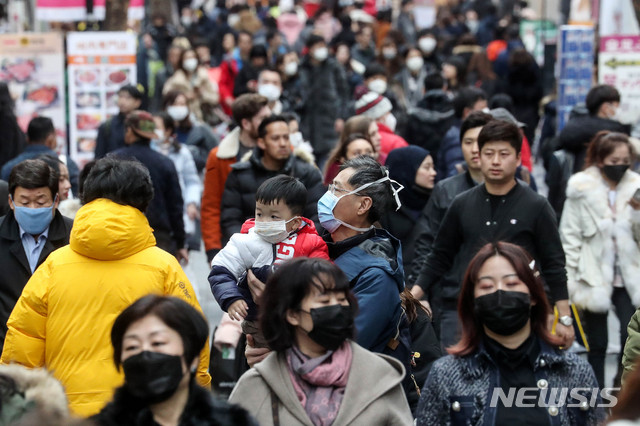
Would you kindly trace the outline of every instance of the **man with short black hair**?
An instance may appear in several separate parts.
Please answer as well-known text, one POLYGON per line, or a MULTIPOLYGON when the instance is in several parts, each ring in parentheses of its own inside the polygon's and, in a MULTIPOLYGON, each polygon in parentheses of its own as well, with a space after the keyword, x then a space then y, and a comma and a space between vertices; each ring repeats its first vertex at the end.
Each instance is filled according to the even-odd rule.
POLYGON ((234 101, 232 108, 234 122, 238 125, 221 141, 219 145, 211 150, 207 158, 201 207, 201 231, 209 263, 223 245, 221 237, 220 218, 220 207, 225 184, 233 164, 240 161, 254 149, 257 143, 258 133, 258 128, 263 119, 271 114, 267 98, 258 94, 244 94, 234 101))
POLYGON ((220 222, 223 237, 226 241, 235 233, 239 232, 244 221, 254 216, 255 210, 255 194, 259 186, 269 178, 281 174, 286 174, 297 178, 304 184, 308 191, 307 205, 304 212, 304 216, 317 223, 317 202, 324 192, 321 173, 315 166, 312 159, 306 152, 298 150, 293 154, 289 137, 289 130, 288 123, 284 117, 274 115, 264 119, 258 128, 258 135, 257 146, 248 160, 234 164, 226 182, 222 200, 220 222))
MULTIPOLYGON (((83 189, 83 205, 78 212, 68 244, 52 253, 27 282, 7 322, 8 330, 0 362, 20 364, 28 368, 46 368, 64 385, 72 414, 84 418, 96 414, 112 399, 114 390, 124 383, 124 374, 113 365, 113 348, 108 344, 114 318, 140 297, 150 294, 176 296, 201 311, 193 288, 174 256, 157 247, 152 229, 144 214, 154 195, 150 173, 143 164, 110 156, 97 161, 87 176, 83 189)), ((203 348, 197 372, 192 372, 192 379, 202 386, 209 385, 209 348, 203 348)), ((57 186, 57 178, 51 184, 57 186)))
POLYGON ((433 290, 433 286, 438 285, 437 293, 441 294, 443 312, 441 318, 441 345, 447 347, 457 342, 459 331, 457 312, 457 299, 463 276, 469 262, 482 245, 488 242, 504 241, 520 245, 530 253, 550 290, 551 303, 556 305, 560 318, 555 332, 565 340, 563 346, 570 347, 574 334, 568 301, 567 282, 564 253, 560 239, 555 214, 546 199, 515 179, 516 171, 521 162, 520 155, 522 137, 519 129, 515 124, 499 120, 494 120, 484 125, 478 136, 481 169, 485 182, 456 197, 445 215, 433 245, 415 285, 411 291, 415 297, 421 298, 433 290))
POLYGON ((110 152, 125 146, 124 136, 125 132, 124 121, 129 113, 139 108, 141 104, 143 96, 136 86, 130 85, 125 85, 120 88, 117 93, 117 105, 119 110, 118 114, 108 119, 99 126, 96 142, 95 155, 95 159, 100 159, 110 152))
POLYGON ((0 221, 0 286, 0 352, 7 330, 6 322, 25 285, 39 265, 45 261, 50 253, 68 243, 73 221, 62 216, 57 209, 59 203, 58 192, 58 177, 54 170, 42 160, 26 160, 13 167, 9 180, 9 211, 0 221))
POLYGON ((586 99, 586 106, 589 113, 587 116, 580 115, 569 120, 558 136, 559 140, 559 149, 563 149, 575 155, 573 174, 583 169, 588 144, 599 131, 605 130, 623 133, 629 135, 632 127, 619 122, 617 113, 620 106, 620 94, 615 87, 608 85, 595 85, 588 93, 586 99))

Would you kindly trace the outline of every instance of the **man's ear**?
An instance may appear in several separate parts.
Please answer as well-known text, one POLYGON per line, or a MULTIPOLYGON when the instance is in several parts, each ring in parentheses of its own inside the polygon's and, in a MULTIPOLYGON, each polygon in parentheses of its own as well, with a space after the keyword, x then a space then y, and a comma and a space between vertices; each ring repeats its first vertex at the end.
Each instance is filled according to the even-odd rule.
POLYGON ((60 202, 60 197, 58 192, 54 200, 53 206, 54 213, 55 215, 55 211, 58 207, 60 202))
POLYGON ((15 207, 12 199, 11 195, 8 195, 8 203, 11 210, 14 210, 15 207))
POLYGON ((264 151, 266 149, 266 145, 263 138, 258 138, 257 140, 257 144, 258 148, 259 148, 264 151))
POLYGON ((55 132, 49 134, 45 142, 45 145, 52 150, 54 150, 55 151, 57 147, 57 137, 55 132))
POLYGON ((360 206, 358 207, 357 214, 360 215, 366 215, 371 208, 373 203, 371 197, 365 196, 364 197, 360 197, 360 206))
POLYGON ((240 122, 241 130, 250 131, 251 129, 251 121, 247 119, 241 119, 241 124, 240 122))
POLYGON ((520 151, 517 155, 518 164, 517 165, 518 167, 522 165, 522 160, 521 153, 520 151))

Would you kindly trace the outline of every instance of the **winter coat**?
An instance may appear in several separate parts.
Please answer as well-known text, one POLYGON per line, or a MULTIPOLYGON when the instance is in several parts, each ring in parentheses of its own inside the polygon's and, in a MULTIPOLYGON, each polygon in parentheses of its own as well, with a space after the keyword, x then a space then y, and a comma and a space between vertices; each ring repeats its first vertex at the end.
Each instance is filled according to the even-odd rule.
MULTIPOLYGON (((490 406, 492 395, 499 386, 499 370, 481 341, 479 349, 470 355, 460 357, 449 355, 435 362, 432 367, 421 395, 417 418, 417 426, 447 425, 466 425, 491 426, 495 424, 497 408, 490 406), (452 408, 457 401, 459 409, 452 408)), ((559 400, 562 389, 580 388, 587 399, 591 401, 593 389, 598 390, 598 385, 594 374, 588 362, 575 354, 558 350, 539 340, 541 350, 535 362, 534 373, 538 386, 542 389, 549 389, 545 403, 550 399, 559 400)), ((602 408, 590 407, 586 410, 581 409, 580 402, 569 394, 566 401, 553 408, 549 407, 549 424, 553 426, 581 426, 590 425, 595 426, 603 423, 605 414, 602 408), (568 403, 575 407, 567 407, 568 403)), ((599 395, 595 398, 600 405, 602 401, 599 395)))
POLYGON ((506 89, 506 93, 510 95, 513 100, 514 107, 513 114, 517 120, 526 124, 524 131, 527 139, 533 141, 535 136, 535 132, 539 119, 539 103, 543 95, 543 87, 541 73, 537 63, 532 59, 532 63, 528 65, 524 65, 509 69, 507 78, 506 89))
MULTIPOLYGON (((221 399, 214 397, 211 392, 192 383, 189 389, 189 395, 186 405, 177 426, 257 426, 258 424, 247 411, 236 405, 231 404, 221 399)), ((130 394, 125 387, 121 387, 115 391, 113 401, 103 408, 100 413, 91 418, 98 426, 123 426, 127 425, 146 426, 156 426, 152 412, 147 405, 130 394)))
POLYGON ((47 425, 63 425, 69 418, 69 411, 68 404, 64 389, 61 384, 44 369, 31 369, 15 364, 10 365, 0 365, 1 395, 2 410, 0 412, 0 425, 6 426, 15 424, 28 425, 34 424, 41 419, 47 419, 47 425))
MULTIPOLYGON (((21 239, 19 226, 11 209, 7 215, 0 219, 0 268, 3 272, 0 276, 0 352, 7 332, 7 321, 26 284, 33 275, 21 239)), ((68 244, 73 221, 64 217, 56 210, 55 215, 49 226, 48 238, 47 238, 37 263, 37 267, 41 265, 53 251, 68 244)))
POLYGON ((399 241, 383 229, 373 229, 365 233, 336 243, 328 242, 330 256, 334 262, 346 275, 350 282, 352 290, 358 302, 358 312, 355 321, 357 343, 366 349, 376 352, 389 354, 407 365, 410 354, 410 338, 409 327, 401 307, 400 294, 404 289, 404 278, 401 247, 399 241), (399 344, 395 349, 388 345, 394 337, 399 344))
POLYGON ((596 166, 592 166, 571 177, 567 186, 567 195, 560 224, 560 233, 567 261, 568 287, 571 301, 578 306, 593 312, 607 312, 611 307, 611 297, 613 290, 615 250, 613 238, 615 238, 620 269, 624 284, 634 306, 640 308, 640 243, 640 211, 636 211, 627 203, 640 186, 640 175, 628 170, 616 187, 616 212, 615 219, 609 204, 608 193, 609 189, 596 166))
POLYGON ((176 90, 181 91, 187 98, 192 97, 188 102, 189 109, 196 117, 199 121, 203 121, 202 104, 219 105, 220 96, 217 85, 214 85, 209 78, 208 73, 206 68, 199 66, 194 74, 190 77, 181 69, 176 70, 170 78, 166 81, 162 90, 164 96, 171 91, 176 90))
MULTIPOLYGON (((49 155, 60 160, 62 156, 58 156, 58 154, 47 146, 39 144, 28 144, 22 152, 22 153, 5 164, 0 171, 2 180, 9 182, 8 181, 13 167, 23 161, 30 159, 34 159, 42 155, 49 155)), ((77 181, 79 174, 79 170, 77 164, 67 156, 65 159, 65 163, 68 167, 69 175, 69 179, 72 184, 72 190, 75 194, 78 192, 77 187, 77 181), (72 183, 75 181, 75 185, 72 183)))
POLYGON ((143 164, 149 171, 154 191, 154 195, 145 213, 154 231, 170 234, 178 249, 184 247, 185 235, 183 217, 184 203, 178 175, 173 162, 162 154, 155 151, 147 144, 137 142, 124 148, 116 150, 113 155, 125 158, 132 158, 143 164))
POLYGON ((317 223, 317 201, 326 191, 322 183, 322 175, 312 161, 308 154, 299 150, 291 155, 282 169, 278 171, 267 170, 261 162, 262 152, 258 147, 251 154, 248 160, 234 164, 225 184, 225 188, 222 198, 220 222, 223 237, 226 241, 235 233, 240 232, 241 226, 244 221, 255 216, 255 195, 259 186, 268 179, 281 174, 285 174, 297 178, 304 184, 308 191, 307 200, 307 205, 304 211, 304 217, 308 218, 317 223))
POLYGON ((599 131, 606 130, 616 132, 620 132, 629 135, 631 130, 629 125, 622 124, 617 121, 590 115, 588 116, 579 116, 569 120, 558 136, 559 140, 559 149, 564 149, 575 155, 575 161, 573 171, 575 173, 582 171, 585 160, 587 148, 592 139, 599 131))
MULTIPOLYGON (((404 426, 411 425, 413 421, 401 384, 404 374, 404 369, 398 361, 385 355, 373 354, 351 341, 353 356, 348 381, 344 391, 343 399, 333 425, 393 425, 404 426)), ((257 364, 240 378, 229 399, 230 402, 239 404, 260 420, 262 426, 274 426, 272 407, 272 394, 277 398, 277 411, 280 424, 290 426, 298 425, 313 426, 294 390, 284 353, 271 353, 265 360, 257 364)))
POLYGON ((250 269, 259 280, 265 283, 274 265, 295 257, 317 257, 329 260, 327 246, 323 239, 317 234, 313 222, 305 218, 301 218, 303 226, 293 233, 285 240, 277 244, 271 244, 255 233, 255 220, 251 219, 246 221, 241 232, 233 235, 228 243, 214 258, 212 262, 212 268, 208 278, 213 295, 223 311, 227 311, 230 305, 237 300, 244 300, 248 306, 248 315, 246 320, 257 320, 258 308, 252 297, 247 281, 246 272, 250 269))
POLYGON ((378 122, 377 123, 381 140, 380 143, 380 154, 386 158, 391 151, 395 149, 400 148, 407 147, 408 143, 401 137, 395 134, 390 128, 383 124, 378 122))
POLYGON ((350 92, 343 68, 332 58, 329 58, 317 66, 312 65, 309 58, 305 57, 300 65, 299 76, 303 108, 298 112, 302 118, 300 124, 300 129, 306 140, 309 140, 314 149, 316 156, 321 157, 333 149, 338 141, 338 135, 335 130, 335 121, 340 118, 344 119, 348 118, 350 92))
MULTIPOLYGON (((76 216, 69 245, 54 251, 36 271, 25 287, 7 323, 8 330, 1 359, 2 363, 16 362, 30 368, 46 367, 65 387, 72 412, 80 417, 97 413, 111 398, 114 389, 123 383, 123 374, 114 367, 110 335, 114 319, 127 307, 142 296, 153 294, 177 296, 201 311, 192 286, 174 256, 156 247, 151 227, 142 212, 130 206, 121 205, 106 199, 97 199, 83 206, 76 216)), ((199 383, 204 386, 211 382, 208 372, 210 350, 206 347, 201 353, 197 376, 199 383)))
POLYGON ((423 99, 424 85, 424 80, 427 75, 426 69, 423 66, 419 71, 417 76, 414 76, 409 69, 405 66, 394 76, 392 84, 392 89, 401 107, 407 111, 411 108, 415 108, 419 102, 423 99))
POLYGON ((213 251, 217 251, 222 247, 222 243, 220 221, 220 211, 223 192, 227 178, 232 169, 232 165, 236 162, 240 147, 239 134, 240 136, 240 127, 235 127, 221 142, 219 146, 215 148, 209 153, 206 164, 206 170, 204 178, 204 187, 202 196, 201 213, 201 227, 202 235, 208 257, 213 258, 213 251))
POLYGON ((435 162, 437 173, 437 177, 439 180, 453 176, 459 173, 456 165, 465 165, 464 157, 461 150, 460 131, 461 122, 459 119, 455 119, 453 124, 446 132, 441 142, 435 162))
POLYGON ((192 123, 190 128, 187 129, 177 128, 177 135, 186 134, 186 137, 178 138, 180 142, 184 144, 192 153, 198 172, 201 172, 204 168, 209 154, 212 149, 218 145, 218 140, 207 125, 200 123, 192 123))
POLYGON ((108 119, 98 127, 98 131, 94 154, 96 160, 102 158, 112 151, 125 146, 124 137, 125 130, 124 125, 124 121, 126 116, 120 113, 108 119))
POLYGON ((432 90, 427 92, 415 108, 409 108, 409 118, 405 133, 405 138, 410 144, 420 146, 430 151, 435 162, 444 135, 453 124, 454 120, 454 110, 452 102, 444 91, 440 90, 432 90))
POLYGON ((625 381, 629 378, 640 360, 640 308, 638 308, 629 323, 627 329, 628 335, 626 343, 624 347, 622 361, 622 365, 624 369, 622 376, 622 384, 624 385, 625 381))
POLYGON ((15 117, 11 115, 0 115, 0 125, 3 130, 3 142, 0 146, 0 167, 2 167, 5 163, 19 155, 24 149, 26 145, 26 139, 25 135, 20 128, 15 117))

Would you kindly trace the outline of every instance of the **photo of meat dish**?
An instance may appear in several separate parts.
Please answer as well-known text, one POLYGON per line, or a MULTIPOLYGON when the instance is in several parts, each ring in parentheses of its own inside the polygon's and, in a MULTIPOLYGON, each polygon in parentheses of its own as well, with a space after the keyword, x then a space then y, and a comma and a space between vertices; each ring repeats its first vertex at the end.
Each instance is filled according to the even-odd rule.
POLYGON ((91 138, 83 137, 82 137, 78 139, 78 147, 81 152, 94 152, 96 144, 96 140, 91 138))
POLYGON ((93 70, 77 69, 75 75, 76 83, 79 85, 95 85, 98 80, 99 71, 93 70))
POLYGON ((126 83, 128 79, 128 76, 129 70, 119 70, 111 72, 110 72, 107 77, 107 84, 116 85, 122 85, 126 83))
POLYGON ((2 67, 4 72, 10 76, 10 78, 14 80, 19 83, 23 83, 29 80, 32 76, 36 69, 36 64, 34 60, 30 59, 25 60, 23 59, 19 59, 14 63, 9 63, 5 62, 2 67))
POLYGON ((98 128, 101 122, 100 115, 94 114, 77 114, 77 128, 80 130, 94 130, 98 128))
POLYGON ((30 91, 26 93, 25 98, 30 101, 36 102, 41 108, 51 106, 58 98, 58 90, 56 86, 50 85, 45 85, 30 91))
POLYGON ((77 94, 76 102, 77 108, 100 108, 100 98, 99 93, 91 92, 81 92, 77 94))

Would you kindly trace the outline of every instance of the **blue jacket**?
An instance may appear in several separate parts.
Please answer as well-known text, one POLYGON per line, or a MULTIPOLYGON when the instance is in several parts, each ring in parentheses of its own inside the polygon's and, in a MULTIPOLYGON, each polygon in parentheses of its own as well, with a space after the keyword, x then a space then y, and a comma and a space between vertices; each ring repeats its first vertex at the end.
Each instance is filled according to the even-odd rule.
MULTIPOLYGON (((449 355, 434 362, 422 391, 417 413, 417 425, 465 425, 469 424, 490 426, 495 424, 497 408, 490 406, 493 390, 500 387, 498 368, 482 343, 477 351, 469 355, 460 357, 449 355), (452 408, 456 401, 459 409, 452 408)), ((572 353, 557 350, 540 339, 540 352, 535 362, 534 373, 539 388, 548 390, 543 401, 549 405, 549 424, 553 426, 584 425, 597 425, 603 422, 605 414, 603 408, 587 407, 580 408, 580 400, 572 398, 571 389, 581 388, 581 394, 591 401, 593 388, 599 388, 594 373, 587 361, 572 353), (565 401, 561 399, 563 389, 567 389, 565 401), (552 400, 561 403, 553 405, 552 400)), ((610 402, 602 400, 599 393, 595 400, 598 404, 610 402)), ((527 398, 526 402, 531 403, 532 399, 527 398)))
POLYGON ((465 165, 464 157, 462 153, 460 139, 460 129, 461 121, 458 118, 445 134, 441 142, 436 161, 437 177, 439 181, 458 174, 456 167, 457 164, 465 165))
POLYGON ((329 243, 329 253, 334 262, 348 277, 353 292, 357 300, 359 312, 355 320, 356 332, 356 343, 371 351, 390 355, 399 360, 406 366, 410 355, 410 340, 409 327, 401 307, 400 294, 404 289, 404 277, 402 253, 399 241, 383 229, 374 229, 365 234, 337 243, 329 243), (397 335, 399 343, 396 349, 389 348, 388 343, 397 335), (345 248, 351 243, 356 243, 345 251, 339 248, 345 248), (340 254, 335 256, 337 248, 340 254))

